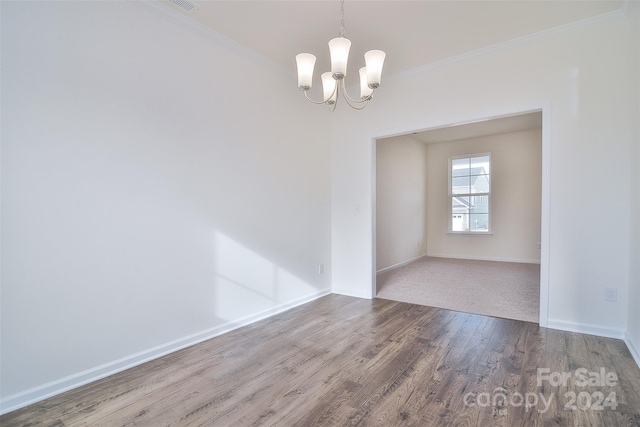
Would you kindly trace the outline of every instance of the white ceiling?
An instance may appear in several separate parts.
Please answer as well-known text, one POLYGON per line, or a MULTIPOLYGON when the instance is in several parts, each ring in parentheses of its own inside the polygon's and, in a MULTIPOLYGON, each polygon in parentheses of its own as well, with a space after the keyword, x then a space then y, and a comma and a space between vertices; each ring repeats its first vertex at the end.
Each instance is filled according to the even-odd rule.
MULTIPOLYGON (((622 7, 622 0, 525 0, 491 1, 487 0, 453 1, 421 0, 405 1, 395 0, 379 1, 345 0, 345 13, 346 37, 352 41, 349 69, 356 70, 364 65, 363 52, 372 49, 382 49, 387 54, 382 78, 469 52, 617 10, 622 7)), ((340 23, 340 4, 339 0, 255 1, 192 0, 200 6, 189 13, 165 0, 160 1, 167 6, 295 72, 295 54, 308 51, 318 57, 315 74, 330 70, 327 42, 338 35, 340 23)), ((357 74, 352 71, 349 78, 348 84, 357 84, 357 74)))
MULTIPOLYGON (((364 65, 363 52, 372 49, 381 49, 387 53, 383 73, 383 85, 385 77, 431 64, 474 51, 540 33, 616 11, 625 6, 622 0, 387 0, 344 0, 346 36, 352 43, 348 70, 356 70, 364 65)), ((330 69, 327 42, 338 35, 340 24, 340 0, 260 0, 256 1, 188 0, 199 6, 189 13, 165 0, 160 3, 279 64, 295 73, 295 55, 302 52, 310 52, 317 56, 314 84, 320 85, 319 74, 330 69)), ((541 113, 533 113, 415 133, 413 137, 426 143, 434 143, 532 129, 541 127, 541 113)), ((350 71, 346 84, 353 85, 357 83, 357 73, 350 71)))

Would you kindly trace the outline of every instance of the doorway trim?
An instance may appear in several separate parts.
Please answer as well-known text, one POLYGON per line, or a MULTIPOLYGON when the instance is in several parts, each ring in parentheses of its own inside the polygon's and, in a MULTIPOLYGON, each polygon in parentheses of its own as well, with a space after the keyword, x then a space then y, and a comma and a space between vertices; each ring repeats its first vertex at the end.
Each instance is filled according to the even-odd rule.
POLYGON ((372 251, 371 255, 372 281, 371 295, 375 298, 377 291, 376 276, 377 272, 376 265, 377 242, 376 229, 376 208, 377 186, 376 180, 377 168, 377 161, 376 144, 378 139, 400 136, 414 133, 497 119, 512 116, 536 112, 542 112, 542 167, 541 230, 540 241, 541 245, 540 270, 540 292, 539 325, 543 327, 548 327, 549 309, 549 279, 550 257, 550 191, 551 187, 550 174, 551 157, 550 108, 550 100, 542 103, 519 108, 510 109, 502 114, 489 116, 481 114, 475 117, 470 117, 436 126, 425 124, 419 124, 381 132, 371 136, 370 146, 371 152, 371 170, 372 196, 371 207, 371 245, 372 251))

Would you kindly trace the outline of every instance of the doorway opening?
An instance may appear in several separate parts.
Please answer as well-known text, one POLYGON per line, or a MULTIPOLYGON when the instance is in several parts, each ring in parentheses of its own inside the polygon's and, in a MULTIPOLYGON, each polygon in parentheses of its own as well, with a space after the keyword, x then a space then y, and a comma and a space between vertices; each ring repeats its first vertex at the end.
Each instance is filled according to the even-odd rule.
POLYGON ((456 310, 536 322, 545 327, 548 310, 548 238, 549 148, 548 107, 523 112, 377 138, 373 142, 374 161, 373 244, 373 296, 418 303, 456 310), (475 157, 491 153, 491 165, 484 170, 479 165, 468 166, 464 174, 452 169, 451 159, 475 157), (475 228, 479 233, 451 226, 470 218, 483 219, 485 226, 475 228), (484 190, 481 196, 473 195, 477 190, 468 180, 480 182, 477 177, 482 177, 485 184, 491 179, 491 194, 484 190), (461 197, 456 187, 463 179, 470 190, 461 197))

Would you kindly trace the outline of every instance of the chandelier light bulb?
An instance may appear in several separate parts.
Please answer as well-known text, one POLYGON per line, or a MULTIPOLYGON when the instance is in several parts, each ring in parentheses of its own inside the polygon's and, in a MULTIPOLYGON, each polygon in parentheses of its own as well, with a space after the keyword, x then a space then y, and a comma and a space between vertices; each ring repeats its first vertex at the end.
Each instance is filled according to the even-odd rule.
POLYGON ((309 53, 301 53, 296 56, 296 60, 298 73, 298 87, 305 91, 311 89, 312 85, 313 73, 315 65, 316 60, 315 56, 309 53))
POLYGON ((323 86, 324 98, 324 102, 330 105, 334 104, 337 99, 337 92, 336 88, 337 82, 334 78, 332 72, 324 72, 321 76, 323 86))
POLYGON ((382 71, 384 60, 386 56, 385 52, 378 50, 370 50, 364 54, 367 73, 367 83, 369 87, 373 89, 377 88, 380 84, 382 71))
POLYGON ((370 88, 368 84, 367 75, 367 71, 366 67, 362 67, 359 71, 360 81, 361 95, 361 99, 365 100, 366 99, 370 98, 373 93, 373 88, 370 88))
POLYGON ((331 71, 335 79, 337 80, 345 77, 347 73, 347 65, 351 42, 349 39, 342 37, 336 37, 328 42, 331 59, 331 71))

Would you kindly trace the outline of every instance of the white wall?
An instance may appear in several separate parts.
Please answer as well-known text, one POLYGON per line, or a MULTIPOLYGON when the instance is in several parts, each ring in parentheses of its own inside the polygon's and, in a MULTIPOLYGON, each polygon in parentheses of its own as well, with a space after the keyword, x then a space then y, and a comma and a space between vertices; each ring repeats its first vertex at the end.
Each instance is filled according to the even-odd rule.
POLYGON ((247 56, 129 2, 2 2, 2 190, 1 391, 3 411, 169 351, 330 291, 330 114, 321 114, 295 90, 295 76, 247 56), (319 276, 318 263, 325 263, 327 274, 319 276))
POLYGON ((631 214, 632 173, 628 159, 638 142, 637 115, 637 74, 631 65, 637 63, 637 52, 629 55, 632 46, 637 46, 637 6, 631 5, 632 15, 615 15, 611 20, 509 45, 478 55, 471 55, 383 81, 374 101, 366 110, 358 113, 343 109, 336 112, 332 125, 332 276, 334 292, 369 297, 373 296, 372 233, 372 139, 380 137, 398 135, 413 131, 544 108, 543 136, 548 131, 550 192, 548 206, 549 236, 542 244, 548 246, 549 261, 548 272, 549 295, 548 320, 550 326, 621 337, 627 325, 628 297, 630 278, 630 253, 629 236, 631 214), (604 286, 617 286, 618 302, 604 302, 604 286))
POLYGON ((630 18, 623 18, 384 80, 373 103, 361 113, 339 108, 331 121, 290 87, 296 78, 126 2, 0 2, 2 51, 1 110, 2 168, 1 411, 53 393, 326 292, 332 279, 335 292, 372 297, 373 138, 543 107, 550 113, 551 170, 550 221, 550 315, 556 325, 614 334, 628 326, 627 339, 640 349, 640 273, 637 266, 640 238, 628 229, 638 221, 640 191, 637 172, 638 146, 638 7, 632 4, 630 18), (603 284, 618 286, 618 303, 603 303, 603 284), (576 219, 575 212, 589 205, 593 215, 576 219), (321 261, 333 275, 317 276, 317 266, 321 261))
MULTIPOLYGON (((632 228, 629 234, 630 240, 630 280, 627 331, 625 338, 627 344, 635 358, 636 362, 640 365, 640 248, 640 203, 640 137, 637 137, 629 158, 632 174, 631 185, 631 208, 632 228)), ((636 117, 635 124, 635 130, 640 136, 640 20, 638 6, 635 10, 637 19, 633 39, 635 43, 630 44, 629 56, 635 60, 631 62, 631 72, 637 76, 630 86, 630 96, 636 96, 638 100, 632 113, 636 117)))
POLYGON ((427 157, 428 187, 427 225, 428 229, 428 254, 432 256, 503 261, 540 263, 540 251, 537 247, 541 233, 541 178, 542 169, 541 130, 530 130, 521 132, 488 136, 428 145, 427 157), (490 235, 465 235, 448 233, 451 200, 448 194, 448 164, 450 157, 474 154, 491 153, 491 176, 490 235))
POLYGON ((376 154, 376 262, 378 271, 407 261, 426 254, 427 242, 426 209, 427 199, 427 148, 425 144, 413 139, 409 135, 378 140, 376 154))

